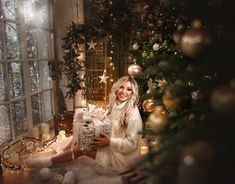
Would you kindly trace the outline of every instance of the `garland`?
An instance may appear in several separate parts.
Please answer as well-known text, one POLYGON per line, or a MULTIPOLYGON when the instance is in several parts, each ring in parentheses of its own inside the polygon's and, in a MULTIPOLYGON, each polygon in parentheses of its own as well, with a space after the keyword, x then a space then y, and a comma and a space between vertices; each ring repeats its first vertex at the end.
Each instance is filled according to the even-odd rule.
POLYGON ((66 35, 63 39, 64 43, 61 47, 64 49, 64 53, 63 60, 64 58, 63 67, 63 71, 67 77, 67 84, 65 85, 68 89, 65 95, 65 97, 73 98, 78 90, 86 91, 85 84, 85 72, 86 68, 84 59, 81 59, 80 54, 81 52, 85 52, 80 50, 80 45, 88 41, 90 42, 94 39, 101 39, 111 35, 113 36, 123 34, 130 28, 130 15, 128 10, 126 4, 121 1, 115 1, 111 3, 107 1, 94 1, 93 4, 90 1, 89 8, 90 12, 89 17, 90 19, 84 24, 75 23, 73 22, 67 27, 67 31, 66 35))
POLYGON ((26 167, 24 163, 24 162, 29 156, 31 154, 43 151, 44 150, 49 147, 52 143, 56 141, 56 138, 53 138, 45 142, 40 139, 39 139, 32 137, 28 137, 26 136, 21 139, 17 141, 14 142, 3 149, 0 154, 0 162, 2 166, 13 171, 24 171, 26 167))

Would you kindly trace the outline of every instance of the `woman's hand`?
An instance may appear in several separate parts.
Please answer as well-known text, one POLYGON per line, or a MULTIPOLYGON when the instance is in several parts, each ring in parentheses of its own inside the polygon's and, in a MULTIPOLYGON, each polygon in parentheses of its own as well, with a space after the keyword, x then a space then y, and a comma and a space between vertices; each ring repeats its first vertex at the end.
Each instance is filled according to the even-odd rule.
POLYGON ((102 134, 100 134, 100 137, 97 137, 93 139, 93 146, 94 144, 97 148, 98 149, 109 144, 110 142, 110 136, 102 134))

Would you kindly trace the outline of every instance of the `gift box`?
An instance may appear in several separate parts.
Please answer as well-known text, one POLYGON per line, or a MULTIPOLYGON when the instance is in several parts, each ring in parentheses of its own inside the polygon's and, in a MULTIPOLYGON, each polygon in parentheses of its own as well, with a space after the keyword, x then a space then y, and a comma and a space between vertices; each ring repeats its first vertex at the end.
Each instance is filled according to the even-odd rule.
POLYGON ((99 137, 101 134, 106 135, 110 135, 111 133, 111 123, 108 117, 106 116, 105 111, 101 108, 96 108, 96 106, 89 103, 87 108, 84 108, 75 110, 74 120, 73 125, 73 132, 74 142, 78 144, 80 149, 85 151, 90 150, 94 147, 92 145, 94 137, 99 137))

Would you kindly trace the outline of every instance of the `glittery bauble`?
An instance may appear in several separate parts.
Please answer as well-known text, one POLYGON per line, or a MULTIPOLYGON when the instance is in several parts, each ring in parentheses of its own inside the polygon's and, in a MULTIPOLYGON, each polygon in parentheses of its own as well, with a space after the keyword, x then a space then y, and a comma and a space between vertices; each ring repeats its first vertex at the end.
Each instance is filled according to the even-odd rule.
POLYGON ((146 58, 148 55, 146 51, 143 51, 142 56, 144 58, 146 58))
POLYGON ((152 48, 153 48, 154 51, 158 51, 160 48, 159 44, 155 43, 152 48))
POLYGON ((212 91, 211 98, 210 100, 212 108, 216 111, 222 113, 228 113, 235 112, 235 89, 230 86, 220 86, 216 88, 212 91))
POLYGON ((138 50, 139 48, 138 42, 137 44, 136 42, 133 46, 134 51, 135 50, 138 50))
POLYGON ((128 73, 130 76, 134 76, 139 75, 142 71, 142 69, 140 65, 137 64, 133 64, 129 66, 128 69, 128 73))
POLYGON ((181 51, 186 55, 192 58, 198 57, 208 46, 211 42, 211 39, 209 35, 201 29, 192 28, 184 33, 181 39, 180 46, 181 51))
POLYGON ((155 103, 153 99, 149 98, 151 99, 147 99, 143 101, 142 106, 145 112, 153 112, 155 107, 155 103))
POLYGON ((149 115, 148 120, 149 125, 151 129, 155 132, 160 132, 162 130, 168 125, 169 121, 169 117, 165 110, 164 110, 163 106, 157 106, 153 112, 149 115))

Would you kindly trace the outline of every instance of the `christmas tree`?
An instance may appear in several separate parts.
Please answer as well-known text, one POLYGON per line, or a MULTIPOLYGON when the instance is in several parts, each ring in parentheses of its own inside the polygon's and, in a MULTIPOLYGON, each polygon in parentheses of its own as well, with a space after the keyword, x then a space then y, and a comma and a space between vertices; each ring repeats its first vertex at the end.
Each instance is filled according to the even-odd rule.
MULTIPOLYGON (((114 46, 114 60, 123 60, 124 51, 128 42, 130 46, 128 53, 128 74, 135 77, 138 81, 140 88, 140 107, 145 127, 144 135, 148 140, 150 152, 137 163, 135 169, 145 168, 143 176, 146 183, 169 184, 177 183, 182 184, 210 184, 234 182, 233 176, 235 155, 233 139, 235 119, 233 115, 235 111, 235 79, 234 64, 232 60, 235 41, 235 26, 232 21, 235 6, 233 0, 200 0, 196 1, 190 0, 147 0, 142 1, 116 0, 112 1, 93 1, 99 4, 100 16, 93 16, 99 19, 91 20, 84 25, 71 24, 64 40, 65 62, 65 72, 68 76, 68 97, 73 97, 77 90, 85 87, 80 85, 79 71, 84 70, 84 62, 79 62, 77 44, 84 43, 84 38, 103 37, 112 34, 114 46)), ((143 182, 142 177, 139 181, 143 182)), ((137 183, 136 179, 133 183, 137 183)))
POLYGON ((173 183, 187 184, 206 183, 226 183, 234 181, 233 175, 235 155, 233 139, 235 124, 235 119, 233 115, 235 111, 235 64, 231 61, 235 40, 234 30, 235 26, 231 21, 231 17, 234 17, 234 1, 211 0, 201 1, 184 0, 176 1, 163 0, 159 1, 146 1, 145 12, 144 16, 137 28, 130 44, 128 73, 136 78, 140 84, 142 116, 145 123, 145 135, 149 141, 150 153, 142 159, 137 167, 143 164, 147 169, 146 183, 168 184, 173 183))

